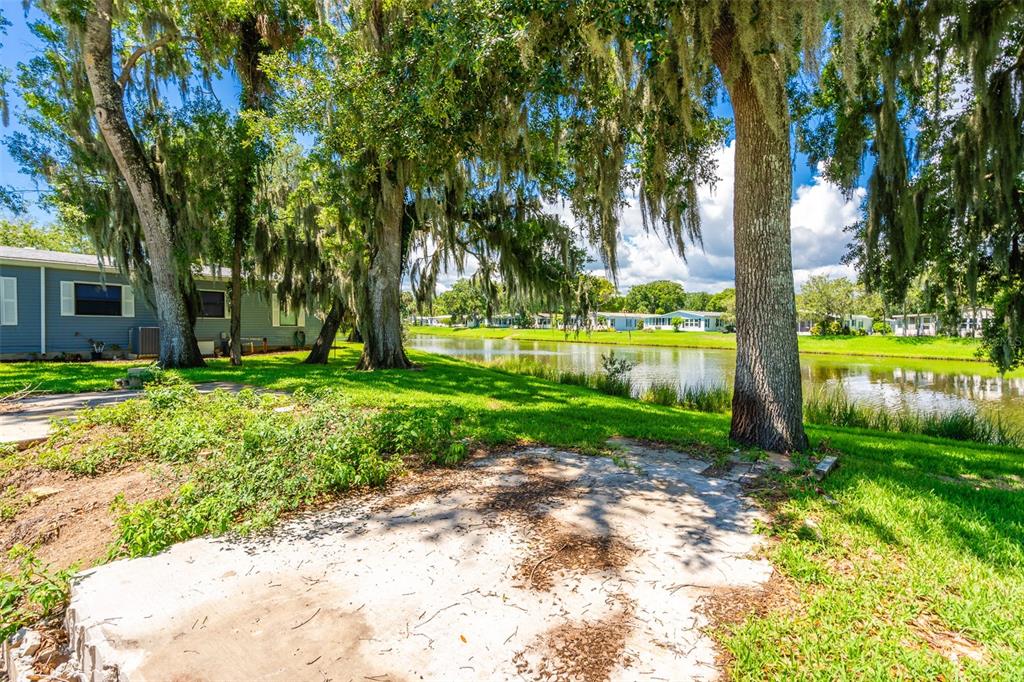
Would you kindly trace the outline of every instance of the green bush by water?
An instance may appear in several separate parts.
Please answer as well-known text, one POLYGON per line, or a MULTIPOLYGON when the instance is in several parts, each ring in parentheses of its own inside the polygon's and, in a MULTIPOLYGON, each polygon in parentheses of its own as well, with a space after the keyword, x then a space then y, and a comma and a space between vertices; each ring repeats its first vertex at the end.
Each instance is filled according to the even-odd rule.
POLYGON ((646 389, 641 392, 639 397, 642 401, 659 405, 668 406, 674 406, 678 404, 679 398, 679 386, 673 382, 660 380, 654 380, 646 389))
POLYGON ((562 384, 588 387, 610 395, 635 398, 648 403, 665 406, 676 406, 696 411, 713 413, 726 411, 731 407, 732 391, 725 384, 711 383, 688 384, 681 387, 671 381, 655 380, 641 392, 637 390, 632 380, 621 371, 597 373, 589 373, 579 370, 563 370, 548 364, 517 358, 505 358, 486 364, 490 368, 509 373, 527 375, 562 384))

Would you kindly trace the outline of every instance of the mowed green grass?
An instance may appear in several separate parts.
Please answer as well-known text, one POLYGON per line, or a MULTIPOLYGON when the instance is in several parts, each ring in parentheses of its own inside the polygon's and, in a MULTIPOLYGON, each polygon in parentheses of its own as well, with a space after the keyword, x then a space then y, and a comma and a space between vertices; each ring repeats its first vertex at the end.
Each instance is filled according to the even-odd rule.
POLYGON ((125 377, 128 367, 153 364, 149 361, 60 362, 39 361, 35 362, 0 362, 0 398, 19 391, 30 391, 34 393, 74 393, 114 389, 114 379, 125 377))
MULTIPOLYGON (((717 332, 652 331, 624 332, 602 331, 567 335, 560 329, 508 329, 488 328, 412 327, 411 332, 437 336, 542 341, 568 341, 620 345, 632 345, 733 350, 736 343, 736 335, 717 332)), ((902 358, 944 359, 967 361, 984 360, 977 355, 980 344, 977 339, 936 337, 901 337, 874 335, 861 337, 849 336, 823 337, 799 336, 799 348, 803 353, 902 358)))
MULTIPOLYGON (((730 655, 729 671, 736 679, 1015 679, 1024 668, 1024 451, 916 436, 895 435, 864 430, 811 427, 808 432, 818 451, 840 453, 840 466, 824 483, 805 476, 782 476, 762 493, 772 519, 763 529, 770 540, 763 551, 791 587, 790 601, 715 631, 721 645, 730 655), (812 518, 821 536, 804 526, 812 518)), ((453 436, 488 445, 543 443, 603 454, 606 439, 615 435, 663 442, 711 456, 731 451, 728 415, 695 413, 602 394, 583 387, 554 384, 538 378, 505 373, 455 359, 413 352, 419 370, 365 373, 352 370, 360 348, 345 345, 329 366, 304 366, 298 353, 247 357, 240 369, 215 360, 206 368, 179 372, 190 381, 233 381, 288 391, 334 387, 357 404, 415 406, 457 414, 453 436)))

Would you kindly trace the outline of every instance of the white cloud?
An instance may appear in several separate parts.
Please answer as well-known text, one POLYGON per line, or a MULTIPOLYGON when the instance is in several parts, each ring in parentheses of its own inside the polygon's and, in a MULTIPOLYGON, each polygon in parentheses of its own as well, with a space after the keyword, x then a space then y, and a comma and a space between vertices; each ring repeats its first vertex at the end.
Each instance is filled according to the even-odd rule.
MULTIPOLYGON (((693 245, 688 248, 685 261, 675 254, 659 236, 644 232, 635 201, 622 213, 622 239, 619 245, 619 282, 626 287, 656 279, 671 279, 679 282, 689 291, 716 291, 733 284, 735 274, 733 239, 734 160, 734 142, 716 153, 719 180, 714 187, 702 187, 698 190, 703 246, 693 245)), ((798 288, 813 274, 854 277, 853 268, 839 263, 847 250, 849 238, 844 229, 859 219, 864 190, 859 188, 849 198, 835 185, 824 180, 818 172, 811 184, 798 186, 791 210, 791 219, 794 277, 798 288)))
MULTIPOLYGON (((638 203, 634 199, 623 209, 620 221, 621 238, 618 247, 619 282, 623 291, 634 285, 658 279, 668 279, 680 282, 687 291, 716 291, 733 285, 735 271, 733 242, 734 142, 716 153, 719 180, 714 187, 699 187, 698 195, 703 245, 688 245, 685 262, 657 232, 644 230, 638 203)), ((835 185, 822 178, 819 171, 810 184, 797 187, 791 210, 791 220, 794 279, 798 288, 813 274, 854 277, 852 267, 839 263, 847 250, 849 238, 844 229, 859 219, 864 190, 859 187, 849 198, 835 185)), ((570 205, 564 201, 548 206, 551 211, 570 224, 573 219, 570 205)), ((592 273, 605 275, 597 251, 588 248, 595 261, 592 273)), ((459 277, 453 273, 443 282, 447 285, 459 277)))

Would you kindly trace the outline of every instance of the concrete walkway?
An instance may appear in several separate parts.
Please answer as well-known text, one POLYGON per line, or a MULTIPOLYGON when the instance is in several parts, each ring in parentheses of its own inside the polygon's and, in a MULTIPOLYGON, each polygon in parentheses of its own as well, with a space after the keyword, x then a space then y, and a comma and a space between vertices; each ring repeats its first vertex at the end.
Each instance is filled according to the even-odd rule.
POLYGON ((721 479, 703 475, 709 464, 673 451, 628 444, 620 461, 540 448, 477 459, 462 468, 414 474, 387 491, 363 495, 285 523, 272 534, 246 539, 204 538, 180 544, 158 556, 112 563, 84 573, 74 584, 67 619, 70 640, 89 679, 144 680, 567 680, 712 679, 718 677, 715 644, 701 630, 708 622, 698 607, 702 600, 726 590, 759 587, 770 577, 770 564, 750 557, 759 540, 751 528, 758 515, 735 482, 746 470, 721 479))
MULTIPOLYGON (((72 417, 82 409, 116 404, 141 395, 141 391, 133 390, 112 390, 110 391, 88 392, 69 394, 53 394, 27 397, 5 404, 0 414, 0 443, 26 443, 46 438, 52 431, 52 419, 72 417)), ((236 392, 245 387, 241 384, 225 382, 212 382, 194 385, 202 393, 208 393, 218 389, 236 392)))

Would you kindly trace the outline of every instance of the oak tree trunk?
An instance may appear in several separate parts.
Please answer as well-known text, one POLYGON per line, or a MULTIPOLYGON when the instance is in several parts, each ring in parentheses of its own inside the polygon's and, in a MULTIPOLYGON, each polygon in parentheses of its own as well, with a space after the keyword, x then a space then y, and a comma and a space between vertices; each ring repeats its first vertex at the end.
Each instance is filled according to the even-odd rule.
MULTIPOLYGON (((252 206, 255 187, 254 179, 257 161, 255 152, 250 146, 240 150, 233 191, 232 234, 231 308, 230 313, 230 354, 231 364, 235 366, 241 365, 242 344, 241 327, 242 301, 242 277, 243 255, 252 231, 252 206)), ((243 121, 239 125, 246 125, 243 121)))
POLYGON ((806 450, 808 443, 802 420, 802 392, 797 337, 797 326, 791 250, 790 217, 792 178, 789 137, 784 115, 786 103, 784 90, 776 89, 775 116, 767 116, 753 84, 748 66, 727 49, 731 35, 719 35, 714 57, 727 85, 733 109, 736 135, 734 202, 734 229, 737 349, 730 437, 737 442, 776 451, 806 450))
POLYGON ((96 115, 101 133, 132 195, 142 227, 146 251, 152 275, 154 301, 160 332, 160 364, 165 368, 204 366, 204 361, 200 353, 190 318, 175 254, 172 216, 155 174, 125 116, 122 90, 113 74, 112 35, 112 0, 97 0, 86 18, 86 31, 83 49, 86 72, 94 102, 96 115))
MULTIPOLYGON (((230 331, 230 349, 231 365, 241 365, 242 340, 241 335, 241 287, 243 254, 247 244, 252 237, 252 210, 258 161, 256 150, 253 145, 239 143, 239 160, 233 187, 234 203, 232 236, 233 242, 232 265, 232 301, 230 331)), ((256 14, 250 12, 237 25, 238 49, 236 56, 236 66, 242 86, 240 119, 237 124, 239 133, 235 139, 239 141, 249 136, 248 123, 244 113, 264 110, 264 100, 261 93, 266 77, 261 69, 260 58, 268 51, 262 42, 256 14)))
POLYGON ((385 176, 381 182, 380 198, 373 230, 374 237, 369 244, 369 266, 360 301, 358 324, 364 347, 357 368, 367 370, 412 367, 403 349, 400 304, 402 265, 402 221, 404 209, 404 186, 385 176))
POLYGON ((242 255, 244 239, 240 237, 239 232, 238 218, 236 216, 232 261, 229 345, 230 343, 230 361, 233 366, 241 365, 242 344, 241 331, 241 279, 242 255))
POLYGON ((304 362, 308 364, 328 364, 329 354, 344 317, 345 307, 342 297, 335 297, 331 307, 324 321, 319 334, 304 362))

